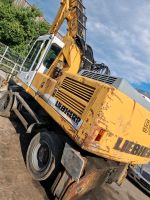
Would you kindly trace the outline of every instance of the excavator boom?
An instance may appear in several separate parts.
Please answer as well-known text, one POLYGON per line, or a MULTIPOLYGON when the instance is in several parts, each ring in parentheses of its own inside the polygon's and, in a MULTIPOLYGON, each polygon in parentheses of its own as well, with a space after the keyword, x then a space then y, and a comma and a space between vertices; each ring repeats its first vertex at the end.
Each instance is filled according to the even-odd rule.
POLYGON ((57 15, 50 28, 49 33, 52 34, 56 35, 64 21, 67 20, 68 27, 67 34, 73 38, 79 37, 81 39, 85 41, 86 41, 86 24, 87 18, 85 15, 85 8, 83 5, 82 0, 62 0, 61 3, 61 5, 57 15))

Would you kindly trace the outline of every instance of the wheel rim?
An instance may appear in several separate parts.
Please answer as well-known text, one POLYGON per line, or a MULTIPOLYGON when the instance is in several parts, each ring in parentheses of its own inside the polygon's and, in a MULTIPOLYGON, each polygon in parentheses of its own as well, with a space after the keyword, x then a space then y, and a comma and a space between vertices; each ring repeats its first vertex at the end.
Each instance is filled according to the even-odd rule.
POLYGON ((37 155, 38 162, 40 167, 42 168, 47 165, 47 164, 49 160, 49 149, 47 145, 48 144, 42 144, 39 149, 37 155))
POLYGON ((42 143, 37 144, 33 150, 32 155, 32 164, 35 170, 39 172, 39 171, 41 172, 45 170, 51 161, 51 153, 49 147, 47 143, 44 142, 42 143))

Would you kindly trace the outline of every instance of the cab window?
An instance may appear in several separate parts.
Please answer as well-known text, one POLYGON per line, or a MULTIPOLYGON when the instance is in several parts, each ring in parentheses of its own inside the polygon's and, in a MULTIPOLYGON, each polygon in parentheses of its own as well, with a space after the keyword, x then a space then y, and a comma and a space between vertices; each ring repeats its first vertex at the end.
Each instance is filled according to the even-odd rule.
POLYGON ((37 41, 34 45, 28 56, 25 61, 23 67, 23 71, 29 71, 29 70, 31 67, 38 53, 39 49, 40 49, 43 42, 44 41, 37 41))
POLYGON ((45 58, 43 62, 44 67, 47 69, 49 69, 52 64, 60 52, 61 50, 61 46, 60 48, 57 44, 53 43, 55 44, 52 44, 51 48, 49 49, 45 58))
POLYGON ((34 71, 40 60, 47 45, 49 41, 50 40, 46 40, 37 58, 36 59, 34 64, 32 68, 32 71, 34 71))

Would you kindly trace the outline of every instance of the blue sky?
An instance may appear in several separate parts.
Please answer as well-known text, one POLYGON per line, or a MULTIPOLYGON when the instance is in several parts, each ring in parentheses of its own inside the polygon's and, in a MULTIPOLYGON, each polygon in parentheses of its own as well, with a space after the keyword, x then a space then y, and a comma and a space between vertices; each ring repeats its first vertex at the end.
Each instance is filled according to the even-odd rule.
MULTIPOLYGON (((88 19, 87 26, 87 41, 93 48, 96 61, 100 63, 103 62, 109 66, 111 70, 113 75, 125 78, 136 87, 140 88, 146 91, 150 92, 150 25, 149 21, 150 17, 150 1, 148 0, 93 0, 84 0, 84 3, 87 9, 86 11, 88 19)), ((56 14, 59 7, 60 0, 29 0, 30 3, 38 6, 42 10, 45 17, 50 24, 52 22, 56 14)))

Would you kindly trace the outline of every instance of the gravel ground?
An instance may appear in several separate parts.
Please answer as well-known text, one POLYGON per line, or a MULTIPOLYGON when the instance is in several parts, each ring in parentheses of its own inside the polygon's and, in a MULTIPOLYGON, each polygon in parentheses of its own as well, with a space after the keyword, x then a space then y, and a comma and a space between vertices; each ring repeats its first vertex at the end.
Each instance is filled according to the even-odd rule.
MULTIPOLYGON (((0 200, 47 200, 48 198, 44 189, 39 182, 33 181, 29 175, 26 169, 23 157, 24 157, 26 149, 25 147, 28 140, 27 136, 23 135, 23 136, 20 135, 21 129, 16 126, 15 119, 10 121, 9 119, 1 118, 0 116, 0 200)), ((113 185, 107 187, 101 188, 101 192, 95 192, 95 194, 88 195, 85 199, 88 200, 149 200, 150 198, 147 196, 130 182, 126 179, 121 188, 115 184, 111 184, 113 185)))
POLYGON ((26 169, 20 146, 20 135, 16 133, 16 131, 12 124, 9 120, 4 118, 0 118, 0 200, 39 200, 48 199, 46 196, 44 189, 41 187, 39 183, 32 180, 32 179, 29 175, 26 169))

